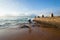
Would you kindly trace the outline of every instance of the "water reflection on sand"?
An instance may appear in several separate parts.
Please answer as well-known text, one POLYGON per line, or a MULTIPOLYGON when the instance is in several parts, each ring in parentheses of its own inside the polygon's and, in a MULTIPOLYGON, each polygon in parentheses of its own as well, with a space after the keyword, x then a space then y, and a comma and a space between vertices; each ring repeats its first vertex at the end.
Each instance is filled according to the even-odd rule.
POLYGON ((59 30, 55 28, 47 28, 41 27, 41 23, 39 28, 38 25, 35 24, 35 27, 32 27, 32 25, 26 24, 27 25, 31 28, 19 28, 21 29, 16 28, 12 29, 13 28, 9 29, 2 30, 6 32, 6 34, 0 37, 0 39, 3 39, 6 40, 4 39, 9 40, 60 40, 60 30, 59 30))

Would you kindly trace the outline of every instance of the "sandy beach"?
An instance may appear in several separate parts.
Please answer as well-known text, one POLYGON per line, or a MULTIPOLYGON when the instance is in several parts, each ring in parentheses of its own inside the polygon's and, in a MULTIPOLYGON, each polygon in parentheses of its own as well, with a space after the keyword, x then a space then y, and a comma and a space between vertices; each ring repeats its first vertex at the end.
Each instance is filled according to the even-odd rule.
POLYGON ((60 40, 60 0, 0 0, 0 40, 60 40))
POLYGON ((28 24, 26 25, 30 26, 31 29, 27 28, 19 28, 21 29, 15 28, 5 29, 1 32, 5 35, 1 35, 0 37, 0 40, 60 40, 60 30, 59 30, 55 28, 48 28, 42 27, 41 28, 42 24, 37 24, 31 25, 33 24, 28 24), (34 26, 34 27, 33 28, 33 26, 34 26), (3 33, 3 31, 4 31, 4 32, 3 33))

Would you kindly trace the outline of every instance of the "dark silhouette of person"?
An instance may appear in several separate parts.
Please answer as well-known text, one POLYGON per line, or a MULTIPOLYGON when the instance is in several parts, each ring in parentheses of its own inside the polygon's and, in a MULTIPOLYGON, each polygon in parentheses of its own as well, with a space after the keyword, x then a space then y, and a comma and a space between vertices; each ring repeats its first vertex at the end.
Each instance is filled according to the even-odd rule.
POLYGON ((30 23, 32 23, 30 18, 28 21, 30 23))

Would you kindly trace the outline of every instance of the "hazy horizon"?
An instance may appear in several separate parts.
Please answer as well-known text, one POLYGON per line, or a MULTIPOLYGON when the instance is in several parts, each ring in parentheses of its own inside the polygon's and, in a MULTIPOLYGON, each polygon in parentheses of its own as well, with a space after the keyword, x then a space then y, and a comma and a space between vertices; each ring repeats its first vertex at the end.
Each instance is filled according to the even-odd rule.
POLYGON ((0 17, 3 16, 33 16, 37 15, 41 16, 43 14, 46 16, 51 14, 49 13, 54 13, 54 15, 59 16, 60 16, 60 0, 0 0, 0 17))

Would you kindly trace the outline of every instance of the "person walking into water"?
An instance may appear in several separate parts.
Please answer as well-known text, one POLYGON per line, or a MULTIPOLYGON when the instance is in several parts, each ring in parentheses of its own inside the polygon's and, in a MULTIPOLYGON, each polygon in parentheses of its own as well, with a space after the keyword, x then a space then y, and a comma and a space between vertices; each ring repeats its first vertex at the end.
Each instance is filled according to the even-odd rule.
POLYGON ((32 23, 31 19, 28 19, 29 25, 29 32, 30 34, 32 30, 31 27, 31 23, 32 23))

